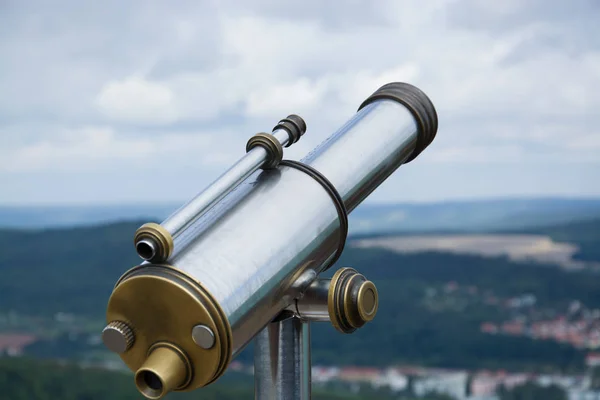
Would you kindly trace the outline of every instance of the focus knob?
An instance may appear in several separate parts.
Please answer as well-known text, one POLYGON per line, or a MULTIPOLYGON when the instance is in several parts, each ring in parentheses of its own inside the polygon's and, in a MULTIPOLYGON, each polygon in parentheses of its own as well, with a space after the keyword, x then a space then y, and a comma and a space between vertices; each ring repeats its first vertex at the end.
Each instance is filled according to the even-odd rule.
POLYGON ((110 350, 118 354, 123 353, 130 349, 133 344, 135 339, 133 331, 126 323, 119 321, 112 321, 102 330, 102 339, 106 347, 110 350))
POLYGON ((332 324, 337 330, 343 333, 351 333, 373 319, 375 317, 378 307, 378 293, 374 284, 352 268, 342 268, 334 274, 329 287, 328 296, 328 307, 329 317, 332 324))

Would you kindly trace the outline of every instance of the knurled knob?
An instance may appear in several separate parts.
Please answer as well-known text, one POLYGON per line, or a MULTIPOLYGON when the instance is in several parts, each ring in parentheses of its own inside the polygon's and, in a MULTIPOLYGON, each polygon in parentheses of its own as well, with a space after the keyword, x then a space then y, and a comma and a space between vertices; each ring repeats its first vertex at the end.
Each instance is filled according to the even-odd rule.
POLYGON ((378 292, 373 282, 369 281, 362 275, 352 268, 342 268, 334 274, 330 284, 328 296, 328 307, 330 320, 333 326, 339 331, 343 333, 351 333, 364 325, 375 317, 378 307, 378 292))
POLYGON ((118 354, 124 353, 131 348, 135 340, 134 332, 127 324, 121 321, 112 321, 102 330, 102 339, 106 347, 110 350, 118 354))

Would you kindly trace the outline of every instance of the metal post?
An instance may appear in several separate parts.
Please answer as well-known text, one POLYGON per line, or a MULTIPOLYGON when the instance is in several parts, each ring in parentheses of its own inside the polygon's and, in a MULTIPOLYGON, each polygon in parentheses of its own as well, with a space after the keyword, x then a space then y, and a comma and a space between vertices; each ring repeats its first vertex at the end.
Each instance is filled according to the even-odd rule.
POLYGON ((303 322, 294 316, 280 321, 270 323, 257 336, 255 342, 254 367, 255 387, 255 400, 311 400, 311 370, 310 347, 310 322, 303 322))

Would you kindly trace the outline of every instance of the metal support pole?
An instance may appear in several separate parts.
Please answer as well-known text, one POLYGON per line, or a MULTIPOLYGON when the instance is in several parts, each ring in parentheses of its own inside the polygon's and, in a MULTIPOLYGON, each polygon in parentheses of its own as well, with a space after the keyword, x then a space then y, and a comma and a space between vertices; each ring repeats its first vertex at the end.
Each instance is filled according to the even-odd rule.
POLYGON ((303 322, 298 318, 292 317, 279 321, 270 323, 256 336, 254 360, 255 394, 255 400, 311 400, 311 370, 310 347, 310 322, 303 322))

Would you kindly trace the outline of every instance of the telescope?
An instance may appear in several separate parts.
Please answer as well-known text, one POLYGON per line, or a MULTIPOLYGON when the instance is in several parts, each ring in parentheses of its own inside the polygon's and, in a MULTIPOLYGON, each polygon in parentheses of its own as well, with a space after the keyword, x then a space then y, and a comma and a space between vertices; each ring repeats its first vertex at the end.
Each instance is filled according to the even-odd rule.
POLYGON ((124 273, 116 283, 107 305, 107 324, 101 335, 106 347, 117 354, 133 372, 136 387, 147 399, 159 399, 172 391, 191 391, 211 384, 221 377, 234 357, 254 339, 255 398, 260 399, 309 399, 311 391, 310 350, 310 323, 328 321, 339 332, 352 333, 374 318, 378 307, 378 293, 375 285, 359 272, 349 267, 339 268, 329 280, 318 275, 334 266, 343 251, 348 233, 348 215, 400 166, 413 160, 434 140, 439 120, 433 104, 423 92, 410 84, 395 82, 382 86, 363 102, 354 116, 300 161, 283 159, 283 149, 297 142, 306 132, 306 124, 300 116, 292 115, 279 121, 271 133, 260 133, 250 137, 243 157, 203 191, 161 223, 146 223, 135 232, 134 245, 143 262, 124 273))

